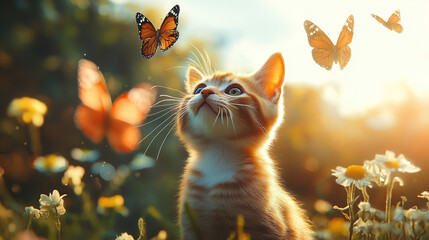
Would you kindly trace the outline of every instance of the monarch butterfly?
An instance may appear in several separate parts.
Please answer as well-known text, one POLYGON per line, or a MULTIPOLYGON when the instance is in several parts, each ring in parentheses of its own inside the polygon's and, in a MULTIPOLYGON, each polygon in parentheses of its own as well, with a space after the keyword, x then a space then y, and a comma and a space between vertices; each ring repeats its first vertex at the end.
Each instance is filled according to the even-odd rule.
POLYGON ((370 15, 376 19, 376 20, 382 24, 387 28, 390 30, 393 30, 397 32, 398 33, 402 33, 403 29, 403 28, 399 22, 401 19, 399 10, 396 10, 389 18, 387 22, 385 21, 380 17, 374 14, 372 14, 370 15))
POLYGON ((178 25, 178 17, 180 10, 179 5, 175 5, 166 16, 162 24, 160 29, 156 30, 151 22, 142 14, 138 12, 136 14, 136 20, 139 32, 139 36, 142 41, 141 53, 144 58, 149 59, 154 55, 158 46, 160 46, 161 51, 165 51, 169 49, 178 40, 179 36, 179 32, 176 30, 178 25))
POLYGON ((351 57, 351 50, 348 44, 352 43, 354 23, 354 18, 351 14, 347 19, 343 26, 342 30, 337 41, 336 45, 334 45, 327 35, 317 26, 307 19, 304 23, 304 28, 305 28, 310 46, 314 48, 312 51, 312 55, 315 62, 324 68, 328 70, 332 68, 333 63, 339 63, 341 71, 346 65, 349 61, 351 57))
POLYGON ((77 107, 74 114, 74 120, 78 128, 93 142, 98 143, 106 136, 111 147, 116 151, 122 153, 126 153, 135 150, 141 138, 139 129, 135 126, 142 122, 146 117, 155 99, 156 92, 150 84, 139 84, 127 92, 122 94, 112 103, 103 74, 94 63, 88 60, 83 59, 79 61, 78 72, 78 93, 82 104, 77 107))

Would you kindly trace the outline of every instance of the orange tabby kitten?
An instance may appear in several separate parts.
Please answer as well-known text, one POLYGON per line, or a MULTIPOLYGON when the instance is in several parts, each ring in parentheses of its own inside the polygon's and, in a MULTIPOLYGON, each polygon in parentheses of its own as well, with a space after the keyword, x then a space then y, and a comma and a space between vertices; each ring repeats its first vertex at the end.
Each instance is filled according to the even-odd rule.
POLYGON ((284 78, 284 62, 281 53, 274 53, 259 71, 249 76, 242 76, 231 73, 220 73, 209 76, 205 76, 199 71, 191 66, 188 70, 187 94, 180 103, 178 121, 178 134, 189 152, 189 157, 182 180, 179 210, 182 239, 187 240, 198 239, 184 207, 186 202, 195 211, 198 224, 205 239, 224 240, 236 229, 237 215, 242 214, 245 220, 245 231, 254 239, 311 239, 312 234, 303 211, 295 199, 282 188, 273 161, 269 156, 267 150, 283 117, 283 108, 282 89, 284 78))

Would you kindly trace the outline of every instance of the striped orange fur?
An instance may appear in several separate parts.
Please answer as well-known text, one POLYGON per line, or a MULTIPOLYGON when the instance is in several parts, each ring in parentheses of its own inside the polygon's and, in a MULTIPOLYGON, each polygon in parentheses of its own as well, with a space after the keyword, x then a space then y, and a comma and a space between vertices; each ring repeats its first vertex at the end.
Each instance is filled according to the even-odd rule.
POLYGON ((243 215, 245 220, 245 231, 254 239, 300 239, 304 240, 312 239, 312 232, 304 212, 293 196, 283 189, 273 162, 268 153, 268 149, 275 137, 275 133, 283 118, 283 108, 282 89, 284 78, 284 62, 281 53, 274 53, 257 73, 247 76, 243 76, 230 73, 217 73, 207 76, 192 66, 188 70, 187 94, 183 99, 179 107, 179 112, 184 113, 177 117, 178 135, 188 150, 189 156, 182 179, 179 197, 179 216, 182 235, 182 239, 187 240, 198 239, 184 207, 186 203, 195 211, 198 224, 205 240, 224 240, 236 229, 236 220, 238 215, 243 215))

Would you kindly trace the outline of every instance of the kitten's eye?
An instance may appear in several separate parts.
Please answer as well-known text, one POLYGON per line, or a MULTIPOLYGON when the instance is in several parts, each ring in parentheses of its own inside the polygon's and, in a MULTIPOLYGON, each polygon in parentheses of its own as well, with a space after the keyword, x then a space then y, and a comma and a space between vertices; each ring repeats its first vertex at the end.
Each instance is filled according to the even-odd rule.
POLYGON ((194 94, 198 94, 207 86, 205 84, 201 84, 197 86, 194 91, 194 94))
POLYGON ((243 90, 239 87, 233 87, 231 88, 226 92, 228 95, 237 96, 242 94, 243 92, 243 90))

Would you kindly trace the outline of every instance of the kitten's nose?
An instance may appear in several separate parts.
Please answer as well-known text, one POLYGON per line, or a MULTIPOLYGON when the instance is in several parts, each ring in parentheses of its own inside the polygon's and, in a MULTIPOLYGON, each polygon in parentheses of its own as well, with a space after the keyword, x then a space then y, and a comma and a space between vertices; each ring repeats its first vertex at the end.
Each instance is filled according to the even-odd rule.
POLYGON ((207 98, 209 95, 214 94, 213 90, 205 88, 205 89, 202 90, 201 93, 203 97, 203 98, 207 98))

